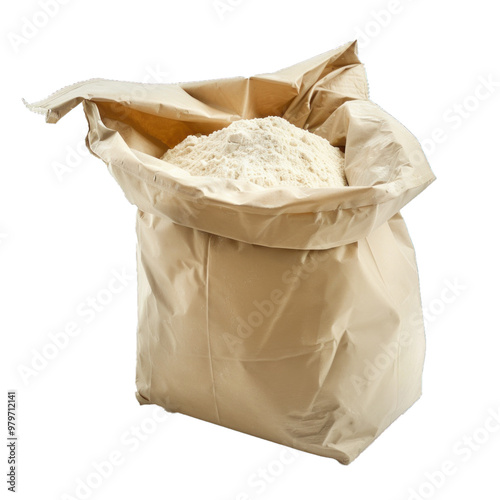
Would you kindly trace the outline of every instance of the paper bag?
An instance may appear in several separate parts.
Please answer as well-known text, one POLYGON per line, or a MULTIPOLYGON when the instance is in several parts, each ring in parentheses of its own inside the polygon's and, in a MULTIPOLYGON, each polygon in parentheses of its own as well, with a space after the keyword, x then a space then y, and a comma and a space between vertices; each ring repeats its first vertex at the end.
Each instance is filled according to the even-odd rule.
POLYGON ((357 56, 355 42, 272 74, 179 84, 144 84, 96 79, 66 87, 44 100, 27 106, 53 124, 81 102, 89 125, 87 148, 105 162, 130 202, 137 206, 137 257, 139 322, 137 332, 137 400, 142 404, 152 404, 348 464, 361 453, 383 430, 419 398, 425 345, 418 276, 413 247, 399 210, 435 179, 419 144, 404 126, 369 100, 365 72, 357 56), (293 124, 321 136, 345 151, 347 187, 333 188, 281 187, 265 188, 246 181, 195 176, 159 158, 191 133, 209 134, 241 119, 280 115, 293 124))

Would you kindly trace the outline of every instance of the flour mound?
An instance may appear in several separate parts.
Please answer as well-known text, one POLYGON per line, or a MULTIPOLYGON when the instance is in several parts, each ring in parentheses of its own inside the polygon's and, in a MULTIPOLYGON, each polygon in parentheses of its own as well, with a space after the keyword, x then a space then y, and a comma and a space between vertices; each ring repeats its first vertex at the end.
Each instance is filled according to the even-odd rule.
POLYGON ((344 155, 339 148, 331 146, 327 140, 293 125, 279 117, 270 117, 236 121, 225 128, 204 136, 191 135, 164 154, 163 159, 187 171, 192 175, 246 180, 264 187, 284 186, 339 187, 347 185, 344 173, 344 155))

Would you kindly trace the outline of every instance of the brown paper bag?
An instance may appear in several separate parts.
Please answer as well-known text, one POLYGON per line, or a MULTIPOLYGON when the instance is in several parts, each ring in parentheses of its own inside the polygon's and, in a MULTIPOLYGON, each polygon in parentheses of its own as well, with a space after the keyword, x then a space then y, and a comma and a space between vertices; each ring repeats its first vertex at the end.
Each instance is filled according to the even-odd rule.
POLYGON ((416 139, 397 121, 369 100, 364 69, 356 55, 356 43, 352 43, 272 74, 190 83, 153 85, 95 79, 73 85, 27 107, 44 115, 53 124, 82 101, 89 126, 87 144, 91 152, 104 161, 132 204, 137 205, 139 321, 137 351, 137 398, 141 404, 152 404, 316 454, 348 464, 420 396, 425 341, 414 250, 399 210, 435 179, 416 139), (160 159, 164 152, 192 133, 208 134, 242 118, 264 117, 278 115, 329 140, 333 145, 345 148, 347 188, 265 188, 243 181, 194 176, 160 159))

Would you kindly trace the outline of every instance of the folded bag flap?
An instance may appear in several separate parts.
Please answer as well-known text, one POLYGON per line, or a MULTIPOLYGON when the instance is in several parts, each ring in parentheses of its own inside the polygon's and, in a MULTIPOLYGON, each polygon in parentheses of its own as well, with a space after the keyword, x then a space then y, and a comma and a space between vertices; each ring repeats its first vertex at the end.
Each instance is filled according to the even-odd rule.
POLYGON ((45 114, 47 122, 54 123, 82 101, 89 126, 87 145, 92 153, 104 161, 130 201, 142 211, 169 218, 179 224, 248 243, 291 249, 325 249, 350 243, 365 237, 376 227, 391 217, 435 179, 416 138, 395 119, 369 100, 364 69, 356 55, 356 43, 354 42, 272 74, 180 84, 144 84, 103 80, 91 80, 64 88, 42 101, 27 105, 31 110, 45 114), (265 188, 246 181, 196 176, 160 159, 164 152, 194 133, 207 134, 220 129, 239 119, 269 116, 281 116, 296 125, 326 138, 333 145, 345 148, 347 186, 339 188, 279 187, 265 188))

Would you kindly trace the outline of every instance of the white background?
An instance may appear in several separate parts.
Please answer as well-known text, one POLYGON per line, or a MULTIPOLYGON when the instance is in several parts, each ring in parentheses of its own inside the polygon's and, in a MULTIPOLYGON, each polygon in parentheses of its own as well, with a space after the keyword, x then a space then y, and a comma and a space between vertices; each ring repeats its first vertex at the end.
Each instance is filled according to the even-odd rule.
MULTIPOLYGON (((85 489, 76 487, 90 480, 87 498, 201 499, 370 499, 375 500, 500 498, 500 423, 494 425, 491 414, 500 419, 498 296, 499 269, 498 218, 500 84, 498 16, 491 1, 457 2, 449 0, 311 1, 221 0, 218 10, 212 0, 164 2, 142 1, 53 0, 50 17, 42 14, 41 0, 26 0, 2 5, 2 151, 0 189, 1 418, 2 435, 6 434, 6 390, 18 390, 18 499, 84 498, 85 489), (20 100, 36 101, 63 86, 94 77, 136 81, 175 82, 271 72, 319 54, 355 38, 360 40, 359 54, 367 69, 371 99, 402 122, 422 141, 438 180, 403 210, 417 253, 428 338, 423 397, 350 466, 300 451, 292 455, 285 447, 181 415, 156 412, 152 406, 140 407, 135 398, 135 213, 102 162, 82 150, 87 126, 81 106, 53 126, 26 109, 20 100), (20 367, 30 367, 34 359, 68 323, 76 323, 80 332, 31 377, 21 376, 20 367), (86 300, 105 290, 115 271, 132 277, 94 317, 82 314, 86 300), (97 475, 94 464, 109 460, 110 456, 122 458, 112 471, 97 475), (444 467, 453 471, 445 476, 437 472, 444 467), (55 175, 62 164, 70 171, 55 175), (43 26, 28 29, 32 20, 43 26)), ((1 470, 6 472, 7 448, 2 444, 1 470)), ((8 493, 2 478, 1 497, 8 493)))

